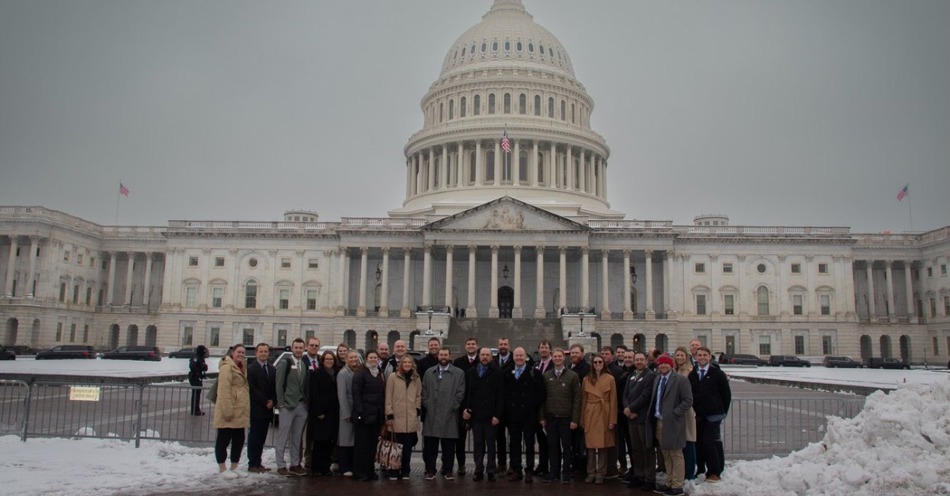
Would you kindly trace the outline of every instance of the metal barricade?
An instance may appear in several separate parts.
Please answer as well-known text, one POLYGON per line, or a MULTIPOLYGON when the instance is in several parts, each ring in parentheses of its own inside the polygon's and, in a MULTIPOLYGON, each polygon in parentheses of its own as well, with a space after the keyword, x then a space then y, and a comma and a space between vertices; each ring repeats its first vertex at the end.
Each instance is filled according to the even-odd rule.
POLYGON ((30 389, 26 382, 17 380, 0 380, 0 435, 16 434, 25 440, 28 415, 30 389))

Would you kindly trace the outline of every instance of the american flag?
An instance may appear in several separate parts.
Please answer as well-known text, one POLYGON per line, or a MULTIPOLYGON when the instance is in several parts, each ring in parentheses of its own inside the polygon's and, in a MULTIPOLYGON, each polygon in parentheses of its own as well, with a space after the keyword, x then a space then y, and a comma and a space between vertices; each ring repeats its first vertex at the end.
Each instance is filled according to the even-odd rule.
POLYGON ((505 128, 503 135, 503 137, 501 141, 501 147, 504 151, 506 153, 510 153, 511 151, 511 145, 507 134, 507 130, 505 128))
POLYGON ((898 201, 900 201, 905 197, 909 195, 909 183, 908 183, 900 190, 896 197, 898 201))
POLYGON ((119 193, 123 196, 128 197, 130 192, 131 191, 120 182, 119 191, 119 193))

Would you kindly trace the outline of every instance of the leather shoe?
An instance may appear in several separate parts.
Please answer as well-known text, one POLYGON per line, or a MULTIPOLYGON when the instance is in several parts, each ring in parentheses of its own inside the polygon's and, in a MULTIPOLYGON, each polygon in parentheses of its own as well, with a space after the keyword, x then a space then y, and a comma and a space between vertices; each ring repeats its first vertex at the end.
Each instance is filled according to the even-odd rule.
POLYGON ((524 474, 524 482, 527 483, 532 483, 533 481, 533 475, 529 472, 524 474))
POLYGON ((521 481, 522 480, 522 476, 520 472, 514 472, 508 477, 508 481, 513 482, 521 481))
POLYGON ((473 475, 473 481, 477 482, 483 480, 483 474, 477 473, 473 475))

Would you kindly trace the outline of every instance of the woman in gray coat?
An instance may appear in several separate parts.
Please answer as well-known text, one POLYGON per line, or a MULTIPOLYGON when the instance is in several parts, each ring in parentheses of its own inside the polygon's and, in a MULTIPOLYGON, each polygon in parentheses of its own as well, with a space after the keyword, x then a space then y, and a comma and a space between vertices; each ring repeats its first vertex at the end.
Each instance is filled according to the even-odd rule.
POLYGON ((353 450, 355 442, 355 433, 351 415, 353 407, 353 397, 352 384, 355 371, 359 365, 358 354, 354 351, 347 353, 346 363, 337 375, 337 391, 340 409, 339 416, 339 427, 337 447, 337 456, 340 473, 345 477, 353 477, 353 450))

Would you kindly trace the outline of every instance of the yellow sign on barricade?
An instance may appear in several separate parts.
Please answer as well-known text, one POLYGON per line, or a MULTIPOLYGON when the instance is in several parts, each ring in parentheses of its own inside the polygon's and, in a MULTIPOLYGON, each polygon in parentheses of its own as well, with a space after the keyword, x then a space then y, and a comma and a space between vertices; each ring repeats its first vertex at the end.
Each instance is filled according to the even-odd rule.
POLYGON ((70 386, 69 391, 69 400, 74 401, 100 401, 100 387, 94 386, 70 386))

